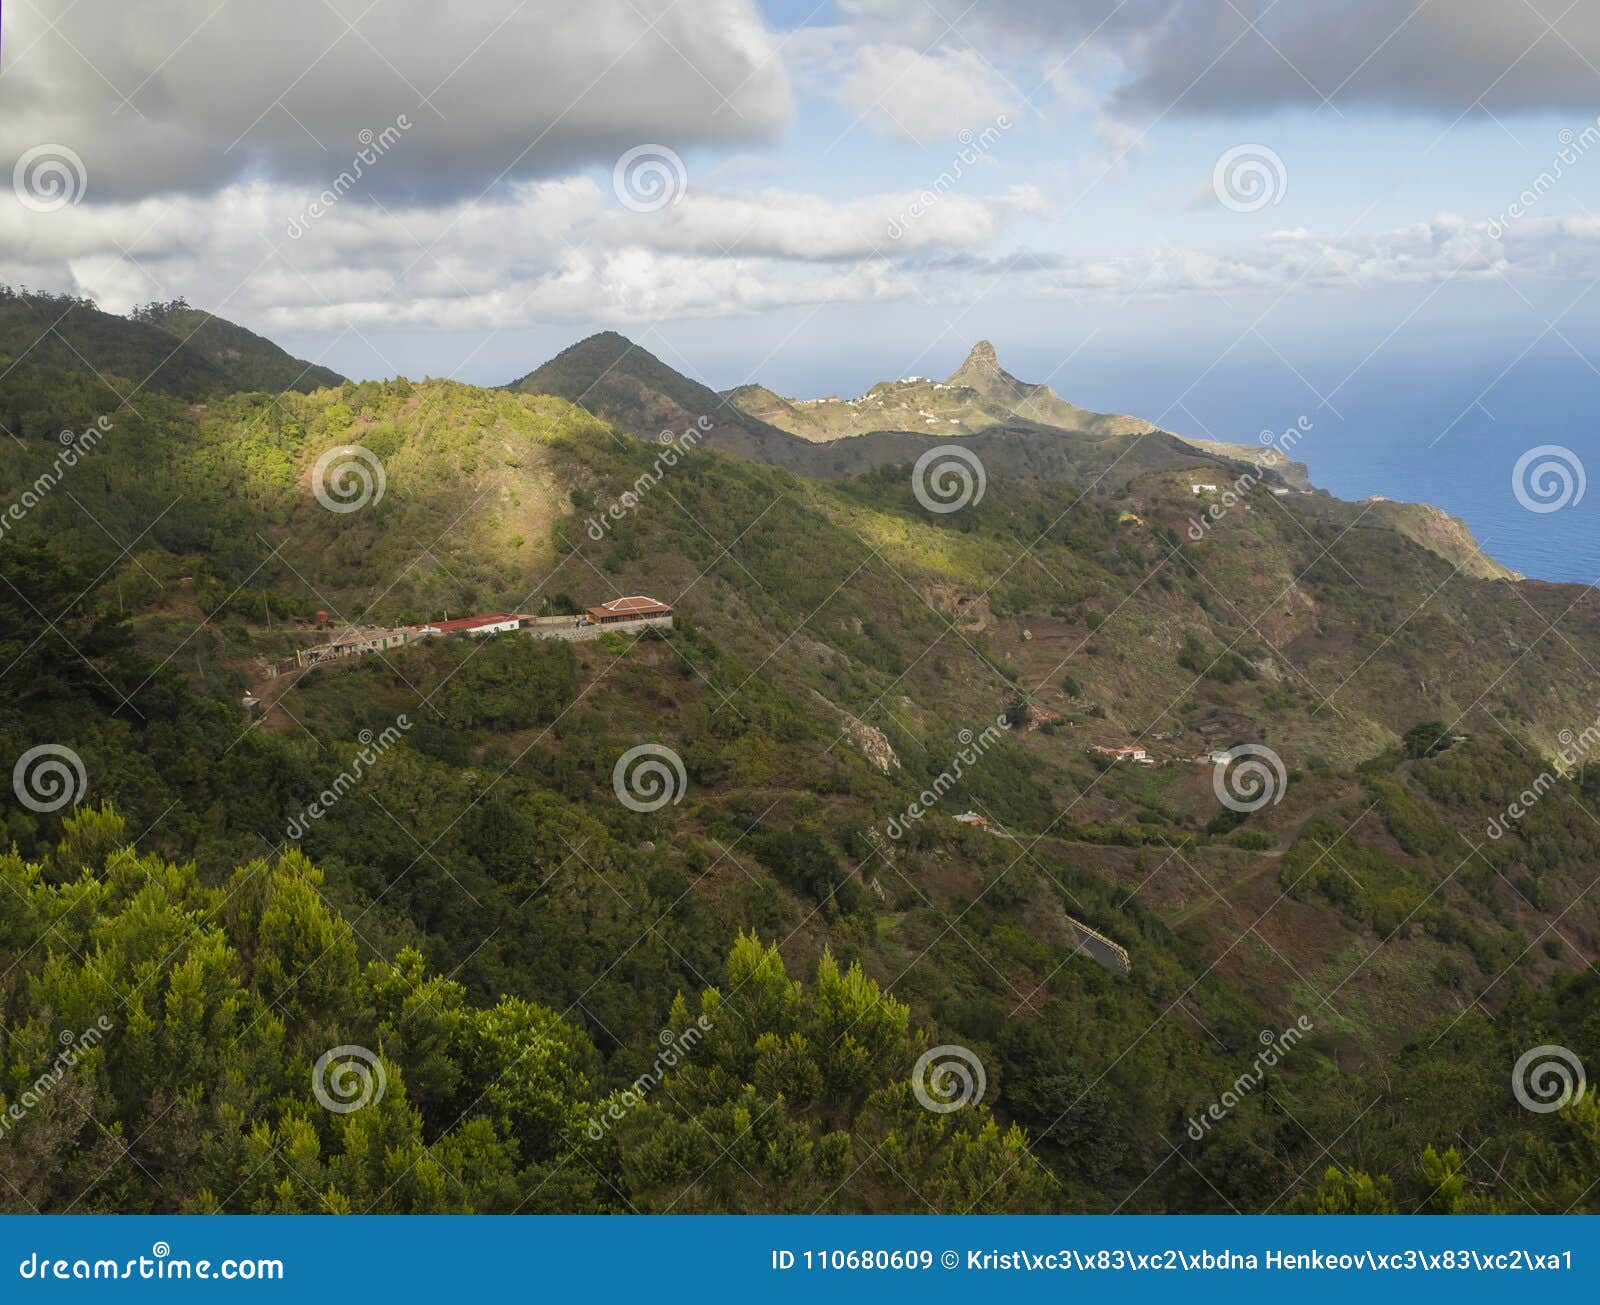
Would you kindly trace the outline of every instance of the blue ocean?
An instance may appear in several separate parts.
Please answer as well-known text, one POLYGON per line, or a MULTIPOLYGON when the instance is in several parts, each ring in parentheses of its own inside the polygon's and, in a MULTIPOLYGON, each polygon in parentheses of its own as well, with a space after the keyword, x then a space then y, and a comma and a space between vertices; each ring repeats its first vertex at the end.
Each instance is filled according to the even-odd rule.
POLYGON ((1142 415, 1178 433, 1254 444, 1262 430, 1283 431, 1305 416, 1312 428, 1294 449, 1317 485, 1342 498, 1359 500, 1371 495, 1431 503, 1464 520, 1490 556, 1531 578, 1600 584, 1600 361, 1587 356, 1597 324, 1560 319, 1554 332, 1522 320, 1498 333, 1480 320, 1457 330, 1436 311, 1391 340, 1372 326, 1364 338, 1309 337, 1304 329, 1276 331, 1264 341, 1251 337, 1218 360, 1218 344, 1169 339, 1140 353, 1110 331, 1083 350, 1056 387, 1087 406, 1142 415), (1524 467, 1522 496, 1514 483, 1519 460, 1538 447, 1555 450, 1524 467), (1543 465, 1543 484, 1526 484, 1543 465))

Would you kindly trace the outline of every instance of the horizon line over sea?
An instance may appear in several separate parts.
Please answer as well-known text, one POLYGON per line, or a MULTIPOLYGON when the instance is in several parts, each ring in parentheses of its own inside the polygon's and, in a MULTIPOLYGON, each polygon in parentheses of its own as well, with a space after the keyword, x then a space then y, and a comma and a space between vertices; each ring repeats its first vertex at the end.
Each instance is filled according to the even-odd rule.
POLYGON ((1533 580, 1600 585, 1600 535, 1594 514, 1600 503, 1587 485, 1588 467, 1600 468, 1600 439, 1567 434, 1549 445, 1572 455, 1552 454, 1554 465, 1566 469, 1543 501, 1515 492, 1518 460, 1541 443, 1505 447, 1502 434, 1470 430, 1457 438, 1449 457, 1436 457, 1405 439, 1385 438, 1380 434, 1351 435, 1295 449, 1295 457, 1307 465, 1312 483, 1339 498, 1358 502, 1373 496, 1430 504, 1462 520, 1485 553, 1505 566, 1533 580))

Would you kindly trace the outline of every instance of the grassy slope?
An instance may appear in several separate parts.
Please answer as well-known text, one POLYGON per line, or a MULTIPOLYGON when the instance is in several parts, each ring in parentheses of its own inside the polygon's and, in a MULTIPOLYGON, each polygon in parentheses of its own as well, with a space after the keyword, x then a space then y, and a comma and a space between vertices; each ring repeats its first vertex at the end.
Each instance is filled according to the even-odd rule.
POLYGON ((802 402, 782 397, 759 385, 741 386, 724 396, 744 411, 809 440, 822 442, 879 431, 908 431, 939 436, 965 436, 997 425, 1032 424, 1102 437, 1150 434, 1157 428, 1137 418, 1092 412, 1064 401, 1047 386, 1024 383, 1001 368, 992 345, 981 340, 960 368, 943 382, 919 377, 880 383, 859 398, 802 402))
MULTIPOLYGON (((1122 486, 1152 470, 1181 470, 1220 485, 1246 478, 1310 490, 1305 464, 1279 459, 1264 473, 1261 447, 1181 438, 1137 418, 1091 412, 1064 401, 1046 386, 1023 382, 1001 368, 992 346, 983 341, 945 382, 919 378, 881 383, 859 398, 801 401, 784 398, 757 384, 718 394, 691 380, 617 333, 606 332, 581 341, 508 388, 562 397, 641 439, 687 430, 703 416, 710 423, 703 442, 710 447, 814 477, 834 478, 910 461, 942 442, 960 439, 994 476, 1122 486)), ((1375 502, 1349 506, 1323 496, 1316 504, 1301 504, 1347 526, 1358 522, 1391 528, 1479 578, 1519 578, 1483 552, 1462 522, 1424 504, 1375 502)))
MULTIPOLYGON (((534 820, 551 852, 605 830, 597 856, 663 902, 689 894, 703 918, 649 953, 650 984, 693 973, 742 924, 779 938, 796 969, 832 943, 957 1038, 996 1048, 1014 1016, 1029 1014, 1120 1099, 1130 1153, 1088 1195, 1129 1191, 1161 1154, 1154 1132, 1247 1062, 1256 1029, 1313 1007, 1328 1018, 1315 1060, 1357 1076, 1508 966, 1540 980, 1578 959, 1537 949, 1541 902, 1566 903, 1600 866, 1574 793, 1552 795, 1547 810, 1570 854, 1545 867, 1515 838, 1475 860, 1463 844, 1505 798, 1482 777, 1537 771, 1536 749, 1588 716, 1583 667, 1600 654, 1595 601, 1572 587, 1494 583, 1467 577, 1393 532, 1333 521, 1297 500, 1252 499, 1195 545, 1183 533, 1194 503, 1181 474, 1159 472, 1087 498, 1058 483, 994 481, 981 505, 947 518, 920 511, 901 471, 826 484, 698 450, 597 544, 580 525, 650 469, 656 452, 555 398, 397 381, 267 401, 245 395, 200 410, 155 400, 80 467, 73 493, 126 538, 180 497, 104 590, 137 609, 142 638, 217 693, 234 697, 263 658, 317 637, 292 606, 378 622, 469 608, 531 608, 545 597, 650 592, 676 603, 686 625, 671 641, 578 648, 572 709, 545 726, 433 723, 425 768, 375 790, 462 876, 494 846, 451 824, 453 811, 502 773, 519 802, 556 790, 565 805, 534 820), (1287 797, 1246 822, 1252 840, 1219 829, 1209 770, 1189 764, 1100 772, 1084 747, 1139 738, 1166 756, 1257 740, 1279 750, 1292 771, 1287 797), (1018 693, 1063 718, 1048 730, 1007 738, 906 844, 871 837, 1018 693), (609 760, 627 744, 656 736, 681 751, 692 778, 692 800, 653 822, 622 819, 609 795, 609 760), (309 494, 309 469, 324 449, 356 441, 380 455, 388 477, 382 502, 345 516, 325 512, 309 494), (855 906, 844 912, 761 846, 762 831, 815 830, 845 872, 855 906), (1358 768, 1429 716, 1475 736, 1455 757, 1358 768), (1072 956, 1066 911, 1130 945, 1135 974, 1119 982, 1072 956), (885 777, 861 759, 820 695, 884 732, 900 766, 885 777), (944 816, 968 805, 991 811, 1022 843, 960 829, 944 816), (1225 1051, 1191 1025, 1159 1018, 1184 993, 1225 1051), (271 630, 248 603, 272 594, 281 607, 271 630)), ((499 940, 468 958, 468 979, 558 1002, 601 953, 537 967, 499 931, 504 905, 489 887, 472 908, 437 876, 394 894, 383 886, 417 857, 377 812, 324 851, 336 894, 377 946, 420 936, 447 969, 486 934, 499 940)), ((294 691, 270 726, 335 745, 451 671, 436 649, 320 673, 294 691)), ((648 1001, 612 983, 597 997, 599 1025, 648 1026, 648 1001)), ((89 551, 96 535, 71 503, 49 500, 35 523, 89 551)), ((1600 929, 1587 906, 1563 920, 1563 933, 1587 951, 1600 929)), ((49 449, 3 450, 7 484, 49 449)), ((1140 1199, 1207 1202, 1177 1179, 1140 1199)), ((539 907, 525 904, 524 937, 543 937, 539 907)), ((630 928, 620 908, 595 944, 630 928)))
POLYGON ((1235 477, 1247 467, 1228 464, 1172 435, 1132 419, 1094 415, 1067 405, 1041 387, 1026 386, 1000 371, 986 381, 993 393, 965 385, 937 392, 932 382, 891 383, 877 388, 842 416, 807 409, 773 410, 771 423, 734 402, 741 390, 723 396, 693 381, 620 335, 609 331, 581 341, 509 387, 514 391, 559 396, 640 438, 657 438, 665 431, 683 432, 704 418, 702 445, 817 478, 838 478, 914 460, 957 433, 993 476, 1034 477, 1066 482, 1123 484, 1146 471, 1159 468, 1190 468, 1235 477), (1042 423, 1038 413, 1064 420, 1061 410, 1074 415, 1072 430, 1042 423), (934 426, 918 410, 931 404, 948 410, 934 426))
MULTIPOLYGON (((789 399, 758 384, 739 386, 722 396, 742 412, 813 443, 822 444, 876 434, 875 443, 884 442, 882 432, 908 432, 935 439, 963 438, 998 429, 1008 430, 1010 446, 1023 431, 1062 442, 1075 438, 1099 453, 1079 457, 1073 469, 1086 481, 1110 468, 1116 478, 1120 462, 1131 462, 1130 472, 1149 466, 1201 465, 1199 456, 1237 466, 1230 476, 1260 460, 1260 447, 1174 436, 1137 417, 1092 412, 1064 400, 1047 386, 1023 382, 1002 368, 991 343, 980 340, 959 369, 943 381, 919 378, 880 382, 859 398, 789 399)), ((1285 460, 1274 466, 1275 476, 1294 488, 1310 488, 1304 464, 1285 460)), ((984 441, 1002 474, 1037 474, 1036 470, 1012 465, 1012 448, 984 441)), ((1048 473, 1063 479, 1059 466, 1048 473)))

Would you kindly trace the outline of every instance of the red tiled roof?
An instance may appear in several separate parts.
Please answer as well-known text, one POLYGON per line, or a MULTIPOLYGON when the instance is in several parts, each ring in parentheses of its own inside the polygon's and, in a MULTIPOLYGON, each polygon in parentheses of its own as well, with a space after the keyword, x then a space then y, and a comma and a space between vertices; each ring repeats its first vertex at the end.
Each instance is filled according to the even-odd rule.
POLYGON ((515 613, 497 613, 437 622, 429 622, 426 628, 443 632, 451 632, 472 629, 518 619, 515 613))
POLYGON ((602 609, 614 615, 635 614, 645 615, 649 614, 666 613, 672 610, 669 606, 647 596, 637 595, 615 599, 600 605, 602 609))
POLYGON ((671 616, 673 608, 647 596, 630 596, 613 600, 604 604, 587 608, 588 616, 597 622, 616 621, 671 616))

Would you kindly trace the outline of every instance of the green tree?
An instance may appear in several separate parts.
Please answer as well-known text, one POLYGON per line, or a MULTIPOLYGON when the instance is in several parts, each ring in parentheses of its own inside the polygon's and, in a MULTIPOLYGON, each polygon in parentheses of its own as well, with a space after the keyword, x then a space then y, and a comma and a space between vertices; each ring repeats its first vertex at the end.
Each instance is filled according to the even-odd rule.
POLYGON ((1420 758, 1431 756, 1451 747, 1445 723, 1438 720, 1427 720, 1414 725, 1402 736, 1402 750, 1407 757, 1420 758))
POLYGON ((1359 1170, 1343 1170, 1330 1165, 1325 1171, 1320 1184, 1314 1191, 1294 1198, 1286 1205, 1290 1212, 1318 1214, 1389 1214, 1395 1212, 1390 1179, 1382 1177, 1375 1178, 1359 1170))

